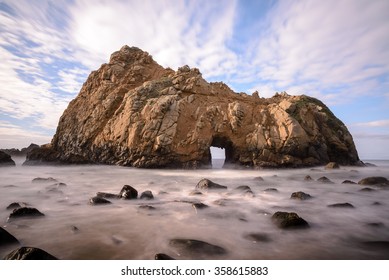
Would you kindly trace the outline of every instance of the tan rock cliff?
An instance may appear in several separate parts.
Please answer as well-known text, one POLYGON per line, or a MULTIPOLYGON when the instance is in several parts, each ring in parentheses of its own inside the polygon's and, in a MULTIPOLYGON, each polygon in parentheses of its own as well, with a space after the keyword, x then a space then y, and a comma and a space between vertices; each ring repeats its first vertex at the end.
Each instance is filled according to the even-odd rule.
MULTIPOLYGON (((226 162, 255 167, 295 167, 325 164, 331 161, 341 164, 357 164, 359 160, 352 137, 343 123, 335 117, 323 103, 316 99, 306 96, 292 96, 282 93, 268 99, 260 98, 257 92, 252 96, 235 93, 224 83, 209 83, 203 79, 198 69, 191 69, 187 66, 181 67, 176 72, 158 65, 149 54, 137 48, 125 46, 120 50, 112 54, 108 64, 103 64, 100 69, 91 73, 78 95, 69 105, 60 119, 57 130, 51 144, 51 158, 54 152, 59 162, 85 162, 115 164, 128 166, 154 168, 161 167, 196 168, 209 166, 211 159, 210 146, 225 148, 226 162)), ((45 161, 44 152, 40 156, 35 153, 34 158, 28 158, 28 162, 45 161)))

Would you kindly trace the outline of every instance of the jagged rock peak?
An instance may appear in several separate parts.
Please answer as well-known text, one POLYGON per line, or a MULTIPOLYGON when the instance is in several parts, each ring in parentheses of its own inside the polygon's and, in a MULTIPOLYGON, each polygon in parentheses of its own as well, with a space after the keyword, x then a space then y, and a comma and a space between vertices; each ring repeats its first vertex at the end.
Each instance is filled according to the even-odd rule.
POLYGON ((203 78, 199 69, 184 66, 175 71, 169 68, 165 69, 153 60, 149 54, 135 47, 125 46, 112 54, 109 62, 90 74, 77 97, 72 101, 62 115, 52 142, 27 156, 27 164, 50 162, 79 163, 101 163, 150 168, 160 167, 198 168, 211 165, 210 146, 225 148, 226 163, 255 167, 293 167, 319 165, 334 162, 341 164, 357 164, 359 160, 352 137, 344 124, 334 116, 327 106, 317 99, 306 96, 291 96, 284 92, 269 98, 261 98, 257 91, 251 96, 244 93, 235 93, 223 82, 209 83, 203 78))

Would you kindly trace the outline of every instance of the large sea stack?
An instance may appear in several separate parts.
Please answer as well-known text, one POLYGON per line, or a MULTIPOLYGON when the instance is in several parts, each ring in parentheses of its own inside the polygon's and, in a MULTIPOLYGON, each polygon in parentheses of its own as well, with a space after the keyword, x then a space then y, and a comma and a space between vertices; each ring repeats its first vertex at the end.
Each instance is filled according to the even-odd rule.
POLYGON ((255 167, 295 167, 319 165, 334 162, 344 165, 358 164, 359 159, 352 137, 344 124, 319 100, 306 96, 291 96, 285 93, 277 94, 271 98, 260 98, 257 93, 250 95, 235 92, 222 82, 210 83, 203 79, 199 69, 184 66, 175 71, 158 65, 149 54, 137 48, 125 46, 113 53, 108 64, 103 64, 100 69, 91 73, 78 95, 69 105, 60 119, 56 133, 50 145, 34 150, 34 155, 27 155, 27 163, 61 162, 66 163, 100 163, 149 168, 171 167, 176 168, 199 168, 209 166, 211 161, 210 146, 225 148, 226 163, 255 167))

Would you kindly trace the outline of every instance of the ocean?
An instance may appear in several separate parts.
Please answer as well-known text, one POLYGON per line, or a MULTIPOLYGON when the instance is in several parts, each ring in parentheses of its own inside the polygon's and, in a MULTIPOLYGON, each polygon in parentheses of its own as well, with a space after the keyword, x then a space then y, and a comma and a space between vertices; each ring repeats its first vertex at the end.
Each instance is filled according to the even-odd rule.
MULTIPOLYGON (((295 169, 260 170, 242 169, 222 169, 222 160, 215 160, 214 169, 204 170, 141 169, 106 165, 56 166, 22 166, 23 159, 17 159, 17 166, 0 168, 0 224, 20 241, 21 245, 41 248, 60 259, 83 260, 107 259, 112 260, 153 260, 156 253, 164 253, 176 259, 331 259, 389 259, 389 190, 372 186, 370 191, 360 191, 367 186, 355 184, 341 184, 345 180, 357 181, 369 176, 380 176, 389 177, 389 161, 369 161, 377 167, 342 167, 336 170, 326 170, 322 167, 295 169), (132 200, 110 199, 111 204, 90 206, 89 201, 97 192, 119 193, 123 185, 130 185, 141 193, 149 189, 155 197, 151 200, 132 200), (309 228, 291 230, 279 228, 273 223, 272 216, 276 211, 295 212, 310 224, 309 228), (201 240, 225 249, 223 254, 212 254, 196 250, 190 250, 172 245, 171 239, 201 240), (22 218, 8 220, 11 211, 5 208, 13 202, 24 202, 44 213, 44 217, 30 219, 22 218), (203 177, 228 187, 228 189, 194 194, 195 187, 203 177), (301 191, 313 196, 307 200, 291 199, 291 193, 301 191), (337 203, 350 203, 354 208, 328 207, 337 203), (252 193, 243 193, 235 188, 244 185, 250 187, 252 193), (37 177, 56 179, 50 182, 32 182, 37 177), (324 175, 334 183, 323 183, 316 180, 324 175), (209 207, 193 207, 197 203, 203 203, 209 207), (308 181, 304 180, 308 174, 314 180, 308 181)), ((0 247, 0 258, 19 246, 0 247)))

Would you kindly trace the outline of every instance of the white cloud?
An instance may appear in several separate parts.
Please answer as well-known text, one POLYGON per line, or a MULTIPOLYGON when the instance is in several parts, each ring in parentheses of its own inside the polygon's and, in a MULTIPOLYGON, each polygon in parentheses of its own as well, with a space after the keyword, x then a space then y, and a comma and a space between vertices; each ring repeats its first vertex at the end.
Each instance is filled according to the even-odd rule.
POLYGON ((378 120, 376 121, 375 121, 359 123, 354 124, 355 126, 368 127, 388 127, 389 129, 389 120, 378 120))
POLYGON ((15 125, 5 121, 0 121, 0 142, 1 148, 19 148, 27 147, 30 143, 41 144, 49 143, 52 136, 47 134, 39 133, 35 131, 26 129, 22 127, 15 125))

